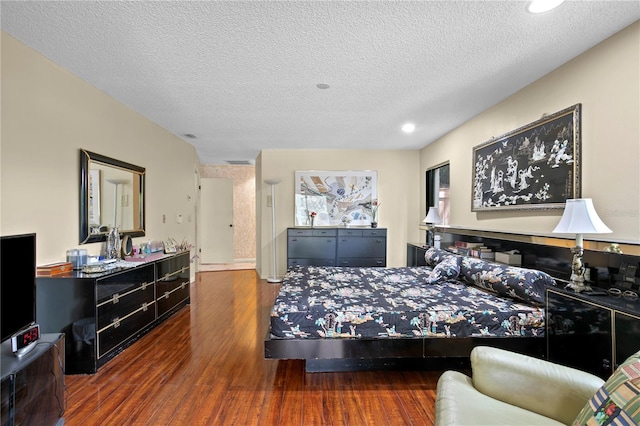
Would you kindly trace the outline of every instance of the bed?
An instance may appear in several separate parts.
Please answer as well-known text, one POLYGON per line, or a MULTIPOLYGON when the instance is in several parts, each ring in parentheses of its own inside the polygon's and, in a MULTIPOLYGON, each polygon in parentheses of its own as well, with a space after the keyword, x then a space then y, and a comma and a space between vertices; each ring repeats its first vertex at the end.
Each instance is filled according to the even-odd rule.
POLYGON ((546 273, 530 269, 511 267, 453 254, 442 250, 429 249, 425 257, 428 266, 393 268, 296 266, 288 270, 270 314, 270 327, 265 342, 265 357, 279 359, 306 359, 306 371, 335 371, 388 366, 436 366, 441 360, 466 361, 472 348, 481 343, 539 356, 544 354, 544 288, 556 282, 546 273))

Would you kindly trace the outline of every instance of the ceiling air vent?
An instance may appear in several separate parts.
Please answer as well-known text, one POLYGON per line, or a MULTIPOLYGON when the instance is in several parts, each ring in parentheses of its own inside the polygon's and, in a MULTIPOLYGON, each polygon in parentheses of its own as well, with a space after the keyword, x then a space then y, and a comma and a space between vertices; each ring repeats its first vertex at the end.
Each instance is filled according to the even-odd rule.
POLYGON ((252 163, 250 161, 246 160, 226 160, 227 163, 231 165, 252 165, 252 163))

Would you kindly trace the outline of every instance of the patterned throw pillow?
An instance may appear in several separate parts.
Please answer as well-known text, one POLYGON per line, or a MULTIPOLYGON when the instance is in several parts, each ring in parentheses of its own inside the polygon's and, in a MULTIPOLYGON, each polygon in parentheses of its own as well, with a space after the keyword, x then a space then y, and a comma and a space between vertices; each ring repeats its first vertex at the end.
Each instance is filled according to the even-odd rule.
POLYGON ((445 259, 452 256, 458 256, 454 254, 441 249, 438 249, 431 247, 425 252, 425 261, 428 266, 435 266, 445 259))
POLYGON ((628 425, 632 426, 640 424, 640 351, 630 357, 623 363, 586 404, 573 422, 573 426, 628 425))
POLYGON ((529 303, 544 304, 545 291, 547 286, 555 286, 556 282, 551 276, 544 272, 536 270, 498 264, 471 257, 462 258, 460 269, 460 277, 468 283, 500 295, 529 303))
POLYGON ((434 267, 429 276, 426 280, 426 284, 434 284, 438 282, 444 281, 448 279, 453 279, 457 278, 460 272, 460 267, 461 257, 454 255, 449 255, 442 260, 434 267))

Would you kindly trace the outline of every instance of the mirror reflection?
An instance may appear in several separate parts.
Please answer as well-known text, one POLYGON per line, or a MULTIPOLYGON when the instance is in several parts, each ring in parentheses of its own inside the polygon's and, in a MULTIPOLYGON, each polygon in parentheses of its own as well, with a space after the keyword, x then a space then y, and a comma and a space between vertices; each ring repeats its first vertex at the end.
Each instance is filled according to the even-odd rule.
POLYGON ((116 226, 121 235, 138 236, 144 236, 144 183, 145 169, 125 162, 87 151, 81 150, 80 226, 80 244, 106 240, 110 228, 116 226))

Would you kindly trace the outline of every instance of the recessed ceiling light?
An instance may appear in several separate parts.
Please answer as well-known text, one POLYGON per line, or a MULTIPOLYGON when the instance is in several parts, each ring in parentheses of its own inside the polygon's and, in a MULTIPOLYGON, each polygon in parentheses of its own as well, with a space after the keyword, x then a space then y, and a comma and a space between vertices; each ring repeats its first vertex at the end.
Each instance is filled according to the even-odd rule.
POLYGON ((533 0, 527 5, 526 10, 531 13, 537 14, 538 13, 542 13, 548 11, 557 7, 565 0, 533 0))
POLYGON ((415 124, 411 123, 405 123, 401 128, 401 130, 405 133, 411 133, 415 131, 415 124))
POLYGON ((319 89, 329 89, 330 87, 330 85, 325 83, 320 83, 315 86, 319 89))

